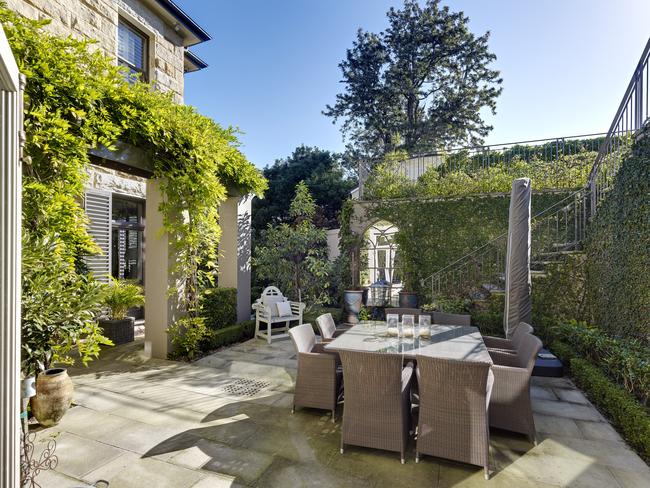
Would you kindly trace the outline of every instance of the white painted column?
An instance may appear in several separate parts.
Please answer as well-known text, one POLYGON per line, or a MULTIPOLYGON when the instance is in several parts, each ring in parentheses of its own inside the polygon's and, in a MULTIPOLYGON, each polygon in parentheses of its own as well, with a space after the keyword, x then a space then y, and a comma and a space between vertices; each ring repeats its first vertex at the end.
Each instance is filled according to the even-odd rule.
POLYGON ((252 195, 230 197, 220 206, 219 215, 222 234, 219 246, 218 273, 218 286, 223 287, 237 288, 237 318, 238 322, 251 319, 251 227, 252 195))
POLYGON ((20 457, 20 360, 21 226, 22 170, 20 160, 20 134, 22 130, 22 110, 21 87, 25 79, 19 80, 19 72, 3 30, 0 26, 0 487, 18 487, 20 483, 19 465, 20 457))
POLYGON ((163 198, 160 188, 162 181, 155 179, 148 179, 146 185, 146 216, 144 249, 145 271, 145 353, 151 357, 164 359, 171 350, 169 338, 166 329, 177 319, 178 311, 175 300, 169 297, 168 289, 173 283, 172 267, 173 263, 173 253, 170 248, 169 235, 164 231, 163 220, 163 214, 158 210, 163 198))

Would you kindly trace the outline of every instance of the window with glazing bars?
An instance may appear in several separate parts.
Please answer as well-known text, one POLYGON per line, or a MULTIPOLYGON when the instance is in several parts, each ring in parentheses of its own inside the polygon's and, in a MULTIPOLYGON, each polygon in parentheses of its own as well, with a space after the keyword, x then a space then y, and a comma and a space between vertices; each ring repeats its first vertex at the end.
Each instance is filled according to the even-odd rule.
POLYGON ((133 75, 140 75, 141 81, 148 81, 148 37, 128 22, 123 19, 119 19, 118 28, 118 63, 122 66, 126 67, 130 75, 130 79, 133 79, 133 75))

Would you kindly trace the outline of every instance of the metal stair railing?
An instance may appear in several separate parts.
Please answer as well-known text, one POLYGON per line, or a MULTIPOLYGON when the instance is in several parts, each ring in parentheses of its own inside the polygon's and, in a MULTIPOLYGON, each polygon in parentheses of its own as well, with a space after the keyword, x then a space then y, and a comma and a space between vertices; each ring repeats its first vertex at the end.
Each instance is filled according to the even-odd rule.
MULTIPOLYGON (((578 249, 585 236, 589 220, 595 216, 598 207, 611 186, 622 162, 622 156, 636 134, 650 124, 650 43, 649 39, 608 132, 600 147, 585 187, 577 191, 536 215, 531 222, 531 263, 543 263, 561 253, 578 249)), ((500 291, 504 280, 507 233, 504 233, 453 262, 421 281, 423 288, 430 290, 431 299, 443 293, 451 296, 470 295, 480 289, 490 292, 500 291)))
MULTIPOLYGON (((507 231, 429 276, 421 281, 423 288, 430 291, 430 299, 443 294, 450 296, 477 296, 503 291, 505 275, 505 259, 507 247, 507 231)), ((532 217, 531 222, 531 262, 543 262, 564 252, 578 250, 585 233, 589 200, 584 188, 569 195, 532 217)))

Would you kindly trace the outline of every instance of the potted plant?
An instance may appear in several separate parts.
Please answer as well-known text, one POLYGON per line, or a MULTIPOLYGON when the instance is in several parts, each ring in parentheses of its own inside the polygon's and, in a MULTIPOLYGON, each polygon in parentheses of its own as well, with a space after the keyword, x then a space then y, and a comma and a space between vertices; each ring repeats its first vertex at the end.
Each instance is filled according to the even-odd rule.
POLYGON ((403 271, 403 280, 404 286, 399 293, 399 307, 402 308, 414 308, 414 309, 418 307, 418 301, 417 294, 414 290, 414 275, 411 270, 410 270, 405 267, 403 271))
POLYGON ((347 289, 343 292, 344 312, 345 312, 344 321, 349 324, 357 324, 359 321, 359 313, 361 312, 363 301, 363 289, 359 287, 354 287, 356 288, 347 289))
MULTIPOLYGON (((101 310, 105 286, 91 277, 77 272, 73 261, 66 256, 64 244, 54 235, 36 238, 25 231, 23 242, 22 274, 21 347, 21 368, 23 376, 29 384, 31 377, 36 377, 35 394, 32 398, 32 412, 41 425, 49 426, 57 424, 72 403, 73 386, 65 368, 52 366, 73 365, 78 358, 84 365, 98 356, 101 344, 111 344, 100 332, 96 319, 101 310)), ((31 386, 25 385, 25 393, 31 394, 31 386)))
POLYGON ((134 318, 127 316, 128 310, 133 307, 144 305, 144 299, 142 287, 135 283, 127 280, 119 280, 112 278, 105 294, 104 304, 108 309, 108 317, 99 320, 99 325, 103 330, 103 334, 115 344, 122 344, 134 341, 134 318))

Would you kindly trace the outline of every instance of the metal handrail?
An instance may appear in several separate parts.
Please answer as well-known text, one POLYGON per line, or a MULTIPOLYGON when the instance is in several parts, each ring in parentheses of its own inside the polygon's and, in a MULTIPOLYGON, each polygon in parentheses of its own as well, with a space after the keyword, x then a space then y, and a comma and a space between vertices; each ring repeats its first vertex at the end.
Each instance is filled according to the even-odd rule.
MULTIPOLYGON (((419 165, 412 176, 416 178, 426 171, 431 166, 440 166, 445 167, 450 161, 426 161, 427 159, 446 158, 465 152, 469 153, 469 158, 482 158, 480 162, 475 159, 471 165, 470 172, 504 162, 508 163, 517 156, 526 161, 538 157, 547 162, 553 162, 566 155, 576 154, 585 148, 585 143, 591 143, 587 150, 600 150, 600 138, 604 138, 605 132, 547 138, 524 140, 512 142, 477 146, 460 146, 424 153, 415 154, 405 160, 395 163, 394 173, 407 175, 414 172, 407 168, 414 163, 419 165)), ((359 198, 363 199, 365 184, 372 173, 374 164, 367 161, 361 161, 358 168, 359 188, 359 198)))
MULTIPOLYGON (((478 253, 485 248, 495 244, 497 242, 507 236, 508 232, 504 232, 491 240, 473 250, 472 252, 468 253, 455 261, 440 269, 431 275, 421 280, 422 283, 429 281, 437 275, 440 275, 457 264, 473 255, 478 253)), ((531 219, 532 222, 536 222, 547 215, 554 209, 563 205, 568 201, 574 198, 584 192, 584 188, 570 194, 566 197, 534 215, 531 219)))
MULTIPOLYGON (((595 215, 600 199, 601 194, 608 189, 608 184, 613 180, 605 178, 600 186, 598 180, 602 167, 613 160, 613 174, 617 171, 620 164, 616 157, 612 158, 621 148, 626 147, 624 143, 628 136, 637 132, 650 122, 650 38, 646 45, 625 93, 603 142, 600 146, 590 173, 587 183, 584 187, 536 215, 532 220, 537 222, 544 215, 549 213, 560 204, 572 198, 577 202, 578 195, 582 199, 589 197, 591 203, 587 212, 586 204, 582 208, 584 221, 580 225, 584 225, 595 215)), ((430 280, 433 289, 434 280, 439 279, 445 273, 449 273, 461 263, 481 254, 491 246, 495 247, 498 241, 503 239, 508 233, 504 233, 439 270, 421 281, 423 286, 430 280)), ((549 219, 555 216, 550 214, 549 219)))
POLYGON ((622 146, 621 139, 641 129, 648 123, 650 116, 650 93, 649 89, 650 81, 650 39, 648 39, 642 54, 615 114, 614 118, 603 143, 600 148, 589 176, 587 187, 591 189, 592 209, 594 215, 598 206, 600 194, 607 189, 598 186, 598 179, 601 168, 614 153, 619 151, 622 146))

